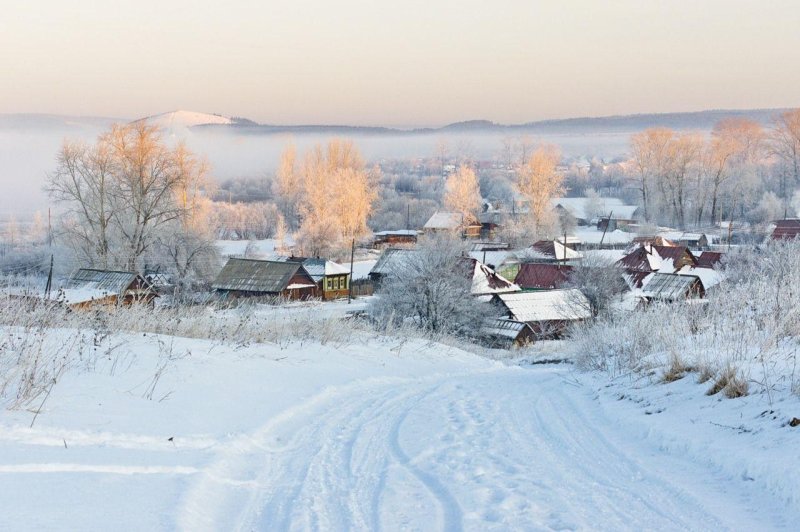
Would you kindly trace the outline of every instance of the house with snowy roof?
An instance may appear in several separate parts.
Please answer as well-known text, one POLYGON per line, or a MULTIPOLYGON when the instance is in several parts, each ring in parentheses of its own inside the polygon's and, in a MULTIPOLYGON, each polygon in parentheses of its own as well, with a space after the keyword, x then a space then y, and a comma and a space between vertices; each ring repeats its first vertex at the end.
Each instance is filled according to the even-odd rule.
POLYGON ((503 293, 494 295, 491 301, 499 307, 505 318, 529 324, 539 338, 556 338, 562 335, 570 324, 591 318, 591 308, 588 300, 579 289, 560 289, 556 290, 503 293))
POLYGON ((307 299, 320 297, 320 290, 317 282, 306 269, 302 262, 235 258, 230 258, 212 284, 212 289, 222 300, 235 300, 241 298, 262 298, 307 299))

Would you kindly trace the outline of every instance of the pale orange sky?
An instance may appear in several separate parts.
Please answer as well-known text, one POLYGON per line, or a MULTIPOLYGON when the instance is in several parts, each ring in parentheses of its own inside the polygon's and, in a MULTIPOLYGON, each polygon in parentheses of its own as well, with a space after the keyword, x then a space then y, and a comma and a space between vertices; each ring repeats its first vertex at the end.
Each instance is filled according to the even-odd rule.
POLYGON ((559 117, 695 110, 717 108, 792 107, 800 105, 800 3, 796 0, 593 1, 467 0, 385 2, 361 0, 315 0, 275 2, 232 0, 226 2, 196 0, 0 1, 0 113, 33 112, 134 118, 180 108, 247 117, 265 123, 337 123, 403 125, 432 125, 477 118, 512 123, 559 117))

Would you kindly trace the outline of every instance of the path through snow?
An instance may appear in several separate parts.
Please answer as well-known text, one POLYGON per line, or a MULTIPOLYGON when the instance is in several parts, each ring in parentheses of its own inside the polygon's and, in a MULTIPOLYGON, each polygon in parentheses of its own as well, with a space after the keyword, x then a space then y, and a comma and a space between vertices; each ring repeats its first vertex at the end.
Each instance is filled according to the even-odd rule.
POLYGON ((495 367, 456 376, 445 375, 416 378, 370 378, 330 388, 272 418, 259 430, 213 447, 213 460, 204 470, 193 476, 176 517, 181 528, 188 530, 573 530, 582 529, 631 530, 744 530, 791 529, 799 515, 742 480, 729 478, 680 457, 671 456, 613 424, 587 389, 571 381, 568 369, 547 367, 530 369, 495 367))

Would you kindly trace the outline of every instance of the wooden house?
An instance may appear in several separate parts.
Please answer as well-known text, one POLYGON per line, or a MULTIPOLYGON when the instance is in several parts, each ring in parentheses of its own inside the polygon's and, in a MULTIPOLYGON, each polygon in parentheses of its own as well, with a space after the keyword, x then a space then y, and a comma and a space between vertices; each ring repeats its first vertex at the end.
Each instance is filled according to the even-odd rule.
POLYGON ((464 238, 481 238, 482 225, 476 220, 467 218, 461 213, 449 212, 442 212, 436 211, 429 219, 423 227, 423 231, 432 233, 441 232, 460 232, 464 238))
POLYGON ((493 295, 492 302, 499 306, 507 319, 526 323, 530 325, 538 338, 559 338, 570 324, 591 318, 591 311, 589 302, 583 294, 578 289, 559 289, 561 290, 538 291, 507 293, 493 295))
POLYGON ((55 290, 50 293, 49 298, 67 305, 73 308, 87 308, 97 305, 117 305, 150 304, 158 295, 152 284, 139 274, 134 272, 83 268, 76 271, 63 285, 59 290, 55 290))
POLYGON ((303 299, 321 297, 319 286, 305 268, 301 262, 230 258, 213 283, 212 288, 222 299, 229 300, 257 297, 268 298, 303 299))
POLYGON ((349 268, 342 265, 326 259, 289 256, 280 256, 269 259, 281 262, 296 262, 301 264, 317 285, 320 297, 325 300, 347 297, 349 292, 350 274, 349 268))
POLYGON ((417 241, 419 231, 415 230, 388 230, 374 233, 372 248, 377 249, 381 249, 387 247, 406 245, 407 246, 413 246, 417 241))

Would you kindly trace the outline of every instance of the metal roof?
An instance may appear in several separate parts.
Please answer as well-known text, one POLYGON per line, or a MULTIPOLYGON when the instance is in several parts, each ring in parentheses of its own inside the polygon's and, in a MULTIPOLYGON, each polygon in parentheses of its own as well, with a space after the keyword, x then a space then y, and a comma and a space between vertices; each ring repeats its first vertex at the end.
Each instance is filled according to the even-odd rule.
POLYGON ((320 258, 291 257, 283 256, 272 256, 268 260, 276 262, 287 262, 300 263, 315 282, 319 282, 327 275, 338 275, 349 274, 349 268, 329 260, 320 258))
POLYGON ((403 266, 403 262, 414 253, 417 251, 407 249, 395 248, 387 248, 381 255, 368 274, 387 275, 399 271, 403 266))
POLYGON ((670 300, 683 299, 690 295, 695 288, 695 283, 699 283, 702 288, 702 283, 699 277, 694 275, 684 275, 661 273, 654 273, 646 283, 643 288, 643 293, 646 297, 663 300, 670 300))
POLYGON ((480 329, 480 334, 484 336, 506 339, 510 341, 515 341, 527 329, 532 336, 533 331, 527 323, 512 320, 505 318, 490 318, 483 322, 480 329))
POLYGON ((554 289, 563 285, 567 280, 572 271, 572 266, 562 266, 554 264, 540 263, 523 263, 514 281, 519 286, 524 289, 554 289))
POLYGON ((511 318, 517 321, 528 322, 559 321, 573 321, 592 317, 589 303, 585 296, 578 289, 564 289, 533 292, 521 292, 498 294, 494 296, 508 309, 511 318))
POLYGON ((213 290, 226 290, 245 291, 263 293, 278 293, 286 289, 292 277, 299 272, 309 275, 302 264, 298 262, 230 258, 221 271, 212 285, 213 290))
MULTIPOLYGON (((138 274, 134 272, 102 270, 98 269, 87 269, 83 268, 78 270, 68 279, 64 285, 64 289, 76 289, 91 290, 100 293, 123 295, 124 291, 130 287, 138 277, 138 274)), ((143 283, 147 285, 146 281, 142 278, 143 283)))

